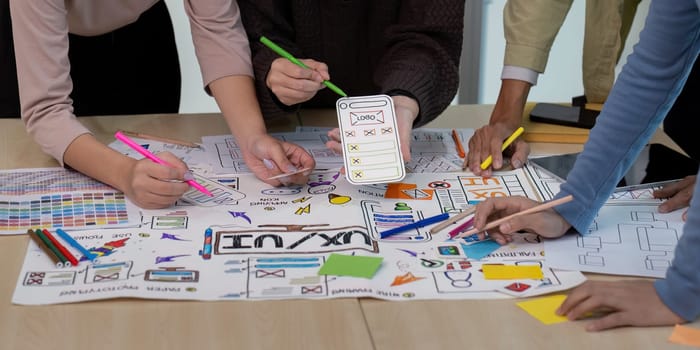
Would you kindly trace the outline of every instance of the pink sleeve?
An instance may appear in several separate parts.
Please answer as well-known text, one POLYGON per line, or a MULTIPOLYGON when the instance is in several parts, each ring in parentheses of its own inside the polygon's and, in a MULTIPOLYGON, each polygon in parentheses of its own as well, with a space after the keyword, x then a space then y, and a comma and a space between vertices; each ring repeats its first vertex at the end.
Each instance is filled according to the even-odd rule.
POLYGON ((190 20, 192 36, 202 75, 205 88, 213 81, 226 76, 239 75, 253 76, 248 39, 241 21, 240 13, 236 1, 228 0, 184 0, 185 8, 190 20))
POLYGON ((10 0, 10 4, 21 106, 21 116, 28 132, 41 147, 43 151, 57 159, 62 166, 64 152, 73 140, 80 135, 89 132, 74 116, 70 94, 72 90, 72 82, 70 76, 70 64, 68 58, 68 33, 67 14, 64 0, 44 0, 38 1, 10 0))

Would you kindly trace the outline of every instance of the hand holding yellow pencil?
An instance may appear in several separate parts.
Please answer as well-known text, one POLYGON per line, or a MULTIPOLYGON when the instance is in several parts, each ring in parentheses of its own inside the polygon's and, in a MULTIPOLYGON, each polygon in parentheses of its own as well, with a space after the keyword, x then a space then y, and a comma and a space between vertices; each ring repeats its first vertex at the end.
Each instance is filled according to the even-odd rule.
MULTIPOLYGON (((503 151, 510 146, 511 143, 516 139, 524 132, 524 128, 523 127, 519 127, 519 128, 515 130, 516 131, 504 141, 502 147, 501 146, 501 151, 503 151)), ((487 169, 491 164, 493 160, 493 159, 492 155, 490 155, 481 163, 480 168, 483 170, 487 169)))

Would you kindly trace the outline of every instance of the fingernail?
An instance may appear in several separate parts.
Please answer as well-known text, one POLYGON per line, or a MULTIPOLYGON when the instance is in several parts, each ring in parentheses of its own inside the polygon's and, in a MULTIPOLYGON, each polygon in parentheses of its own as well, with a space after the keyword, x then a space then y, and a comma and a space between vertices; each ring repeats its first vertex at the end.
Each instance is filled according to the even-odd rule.
POLYGON ((266 168, 271 170, 275 168, 275 165, 271 160, 267 159, 263 159, 262 161, 264 165, 266 168))
POLYGON ((293 165, 290 164, 287 168, 287 172, 290 173, 299 171, 298 170, 298 168, 293 165))
POLYGON ((663 205, 659 206, 658 209, 659 213, 667 213, 668 211, 667 207, 663 205))
POLYGON ((522 167, 522 162, 518 159, 514 159, 514 161, 513 159, 511 163, 513 167, 514 168, 518 168, 522 167))
POLYGON ((185 171, 185 173, 183 175, 183 179, 186 181, 190 181, 195 179, 195 178, 192 172, 188 170, 189 171, 185 171))

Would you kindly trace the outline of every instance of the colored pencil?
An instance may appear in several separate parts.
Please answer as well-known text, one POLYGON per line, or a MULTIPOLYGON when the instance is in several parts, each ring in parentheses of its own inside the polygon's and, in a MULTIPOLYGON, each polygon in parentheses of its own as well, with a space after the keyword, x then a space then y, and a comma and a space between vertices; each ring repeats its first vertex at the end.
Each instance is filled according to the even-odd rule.
POLYGON ((61 229, 56 229, 56 232, 60 238, 76 249, 82 254, 90 261, 95 262, 97 258, 97 255, 91 252, 84 247, 69 235, 65 231, 61 229))
POLYGON ((45 253, 58 268, 63 267, 63 264, 58 257, 58 256, 53 253, 48 247, 32 229, 27 229, 27 233, 31 240, 45 253))
POLYGON ((459 225, 453 229, 448 233, 449 237, 452 238, 454 237, 472 225, 474 220, 474 217, 470 218, 470 219, 459 225))
POLYGON ((118 130, 123 134, 128 136, 133 137, 161 142, 193 148, 200 148, 202 147, 198 144, 186 141, 169 138, 162 137, 143 133, 124 130, 118 130))
POLYGON ((476 206, 469 206, 460 213, 431 228, 430 233, 434 234, 444 229, 450 225, 474 213, 476 206))
MULTIPOLYGON (((170 164, 159 158, 152 153, 141 146, 129 138, 120 131, 115 132, 115 138, 123 142, 128 146, 154 162, 162 165, 171 166, 170 164)), ((213 198, 213 194, 210 192, 203 186, 195 181, 194 179, 184 181, 191 186, 208 196, 213 198)))
POLYGON ((288 176, 294 175, 300 173, 302 173, 312 169, 307 167, 308 168, 305 168, 288 173, 284 173, 280 174, 267 178, 267 180, 277 179, 282 178, 288 176))
POLYGON ((453 238, 461 238, 478 232, 482 232, 487 230, 498 226, 504 222, 519 216, 535 213, 551 208, 558 205, 566 203, 573 200, 573 195, 568 195, 568 196, 560 198, 559 199, 544 203, 517 213, 504 217, 488 223, 482 228, 474 228, 468 231, 461 233, 453 238))
POLYGON ((47 229, 43 229, 42 231, 44 234, 64 256, 68 261, 71 264, 67 266, 78 266, 78 261, 72 253, 65 248, 47 229))
MULTIPOLYGON (((262 36, 259 41, 279 55, 287 59, 293 63, 303 68, 312 69, 296 58, 284 49, 279 46, 264 36, 262 36)), ((347 97, 347 94, 334 84, 328 80, 324 80, 323 83, 334 92, 343 97, 347 97)))
POLYGON ((466 154, 463 146, 459 136, 456 130, 452 129, 451 135, 455 143, 457 152, 460 158, 465 158, 466 154))
MULTIPOLYGON (((514 131, 512 135, 507 138, 504 142, 502 146, 501 151, 503 151, 508 147, 509 147, 512 142, 524 132, 524 127, 520 127, 514 131)), ((481 163, 480 167, 482 170, 488 168, 491 164, 493 159, 492 155, 490 155, 481 163)))
POLYGON ((393 228, 386 231, 381 232, 380 235, 381 238, 386 238, 393 235, 413 229, 422 227, 445 220, 449 218, 449 213, 443 213, 430 217, 405 225, 393 228))
POLYGON ((60 267, 68 266, 69 263, 66 257, 61 254, 61 253, 44 234, 41 229, 36 229, 34 232, 41 240, 44 244, 53 254, 60 262, 55 266, 60 267))

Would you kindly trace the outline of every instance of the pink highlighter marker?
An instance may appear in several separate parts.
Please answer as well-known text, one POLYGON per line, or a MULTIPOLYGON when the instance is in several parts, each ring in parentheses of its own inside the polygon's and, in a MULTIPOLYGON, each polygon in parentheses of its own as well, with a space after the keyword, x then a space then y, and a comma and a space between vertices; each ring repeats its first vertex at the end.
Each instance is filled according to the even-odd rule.
MULTIPOLYGON (((156 163, 171 167, 173 166, 159 158, 152 153, 141 146, 119 131, 115 132, 115 138, 121 141, 133 149, 141 154, 145 157, 151 160, 156 163)), ((210 192, 203 186, 192 179, 184 181, 192 187, 198 190, 208 196, 213 198, 213 194, 210 192)))

